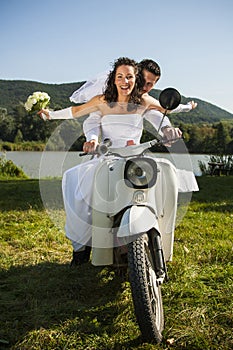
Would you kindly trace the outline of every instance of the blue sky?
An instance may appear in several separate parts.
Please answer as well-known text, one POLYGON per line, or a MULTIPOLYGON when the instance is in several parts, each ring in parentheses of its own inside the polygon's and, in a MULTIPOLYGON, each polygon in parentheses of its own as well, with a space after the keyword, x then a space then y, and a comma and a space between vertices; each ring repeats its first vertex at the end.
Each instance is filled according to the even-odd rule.
POLYGON ((199 1, 175 0, 149 0, 145 1, 131 0, 67 0, 63 1, 51 0, 30 1, 26 0, 0 0, 0 79, 16 79, 29 80, 52 83, 66 83, 86 80, 110 68, 113 61, 120 56, 127 56, 138 61, 144 58, 151 58, 158 62, 162 70, 162 76, 156 87, 162 89, 171 86, 177 88, 181 94, 187 97, 196 97, 214 104, 232 113, 233 107, 233 0, 205 0, 199 1))

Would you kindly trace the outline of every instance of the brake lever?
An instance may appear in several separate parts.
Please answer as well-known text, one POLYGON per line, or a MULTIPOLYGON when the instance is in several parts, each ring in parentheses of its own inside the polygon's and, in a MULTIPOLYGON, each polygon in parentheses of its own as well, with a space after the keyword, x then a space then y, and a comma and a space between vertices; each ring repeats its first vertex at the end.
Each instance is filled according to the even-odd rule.
POLYGON ((82 152, 84 153, 79 153, 79 156, 82 157, 87 155, 88 156, 92 156, 92 158, 96 155, 98 155, 98 152, 82 152))
POLYGON ((171 144, 174 143, 179 140, 184 139, 182 138, 177 138, 171 139, 163 138, 160 140, 160 144, 165 145, 171 143, 171 144))

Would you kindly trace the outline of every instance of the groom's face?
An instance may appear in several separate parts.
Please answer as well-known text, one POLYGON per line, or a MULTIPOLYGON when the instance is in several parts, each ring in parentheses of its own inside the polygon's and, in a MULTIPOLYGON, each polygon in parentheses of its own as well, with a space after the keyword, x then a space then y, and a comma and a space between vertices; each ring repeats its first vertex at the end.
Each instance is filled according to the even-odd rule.
POLYGON ((154 74, 150 72, 145 69, 143 69, 143 75, 145 83, 142 90, 144 94, 145 93, 148 93, 154 86, 159 79, 161 77, 154 75, 154 74))

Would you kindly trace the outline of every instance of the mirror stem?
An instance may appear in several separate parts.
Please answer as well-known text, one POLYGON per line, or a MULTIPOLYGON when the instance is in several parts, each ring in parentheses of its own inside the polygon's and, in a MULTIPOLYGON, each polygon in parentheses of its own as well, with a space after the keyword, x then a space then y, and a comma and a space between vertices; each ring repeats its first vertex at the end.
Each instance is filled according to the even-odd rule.
POLYGON ((158 131, 157 132, 159 133, 161 129, 162 125, 162 124, 167 113, 167 108, 163 114, 163 116, 159 125, 158 131))

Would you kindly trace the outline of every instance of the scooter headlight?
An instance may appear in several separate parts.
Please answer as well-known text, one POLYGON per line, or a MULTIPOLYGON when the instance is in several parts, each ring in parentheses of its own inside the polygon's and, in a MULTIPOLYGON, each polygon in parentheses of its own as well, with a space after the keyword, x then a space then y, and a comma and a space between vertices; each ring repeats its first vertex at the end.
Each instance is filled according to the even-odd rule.
POLYGON ((147 188, 151 187, 155 184, 157 177, 157 166, 156 162, 152 159, 148 158, 135 158, 127 161, 125 166, 124 177, 126 185, 130 187, 137 188, 147 188))

